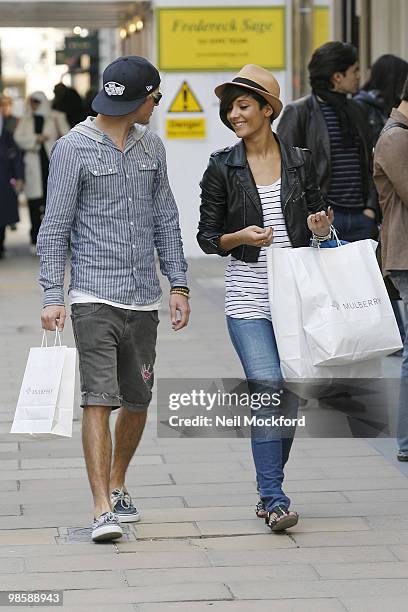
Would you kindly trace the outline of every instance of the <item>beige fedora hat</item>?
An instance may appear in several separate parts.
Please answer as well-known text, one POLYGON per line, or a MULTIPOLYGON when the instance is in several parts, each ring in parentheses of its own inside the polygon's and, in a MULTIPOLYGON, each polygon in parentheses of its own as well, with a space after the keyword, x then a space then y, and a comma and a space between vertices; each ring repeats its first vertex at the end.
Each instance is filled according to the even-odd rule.
POLYGON ((227 86, 234 85, 242 87, 253 91, 262 96, 272 106, 274 113, 273 117, 276 119, 282 110, 283 104, 279 98, 280 94, 280 87, 276 79, 271 72, 260 66, 252 64, 249 64, 244 66, 232 80, 221 84, 216 87, 214 91, 217 97, 221 99, 227 86))

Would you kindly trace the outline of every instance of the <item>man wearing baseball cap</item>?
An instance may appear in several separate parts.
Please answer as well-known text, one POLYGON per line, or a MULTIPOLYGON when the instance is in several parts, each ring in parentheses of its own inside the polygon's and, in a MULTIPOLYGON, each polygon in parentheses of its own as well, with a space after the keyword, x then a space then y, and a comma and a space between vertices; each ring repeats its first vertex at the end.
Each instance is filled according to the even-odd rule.
POLYGON ((136 522, 141 518, 125 485, 125 473, 141 438, 152 393, 158 313, 162 294, 155 266, 155 248, 159 257, 161 270, 170 282, 170 307, 172 327, 176 332, 186 326, 189 318, 188 289, 177 207, 168 182, 165 151, 162 141, 146 127, 162 95, 159 90, 160 76, 156 68, 143 57, 129 56, 116 59, 104 71, 102 88, 93 101, 92 107, 98 114, 77 125, 54 145, 51 157, 46 213, 39 233, 38 248, 41 263, 40 283, 44 290, 43 329, 63 329, 66 316, 63 287, 68 244, 71 249, 71 279, 69 290, 72 323, 79 357, 83 414, 82 437, 87 470, 94 501, 93 541, 112 540, 122 536, 121 522, 136 522), (110 411, 119 409, 115 427, 115 443, 112 468, 112 443, 109 425, 110 411))

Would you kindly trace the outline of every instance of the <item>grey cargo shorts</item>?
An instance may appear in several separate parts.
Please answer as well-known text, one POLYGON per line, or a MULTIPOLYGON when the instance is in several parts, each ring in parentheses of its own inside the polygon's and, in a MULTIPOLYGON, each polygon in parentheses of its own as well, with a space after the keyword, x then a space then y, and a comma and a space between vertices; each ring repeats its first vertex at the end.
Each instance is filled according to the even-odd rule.
POLYGON ((156 354, 155 350, 159 318, 157 310, 149 311, 128 310, 101 303, 80 303, 71 305, 71 317, 76 346, 78 351, 81 388, 81 407, 89 405, 108 406, 114 410, 121 406, 133 411, 145 411, 150 403, 154 378, 153 369, 156 354))

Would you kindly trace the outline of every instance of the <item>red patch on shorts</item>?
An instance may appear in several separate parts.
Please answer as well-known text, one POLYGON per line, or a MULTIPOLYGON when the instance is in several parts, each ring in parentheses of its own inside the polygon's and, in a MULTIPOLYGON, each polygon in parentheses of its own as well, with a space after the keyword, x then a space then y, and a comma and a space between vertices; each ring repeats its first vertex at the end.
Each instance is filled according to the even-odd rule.
POLYGON ((150 364, 147 365, 147 367, 144 363, 141 369, 141 373, 144 381, 146 382, 150 380, 153 374, 153 371, 150 364))

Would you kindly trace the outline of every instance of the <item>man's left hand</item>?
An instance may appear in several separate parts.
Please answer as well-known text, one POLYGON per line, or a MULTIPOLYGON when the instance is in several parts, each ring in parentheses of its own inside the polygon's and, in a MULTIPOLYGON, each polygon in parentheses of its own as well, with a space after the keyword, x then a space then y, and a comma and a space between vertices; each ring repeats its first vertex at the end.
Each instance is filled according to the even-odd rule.
POLYGON ((170 309, 171 321, 173 330, 177 331, 187 326, 189 319, 190 311, 190 307, 188 302, 188 298, 180 294, 170 294, 169 305, 170 309))

